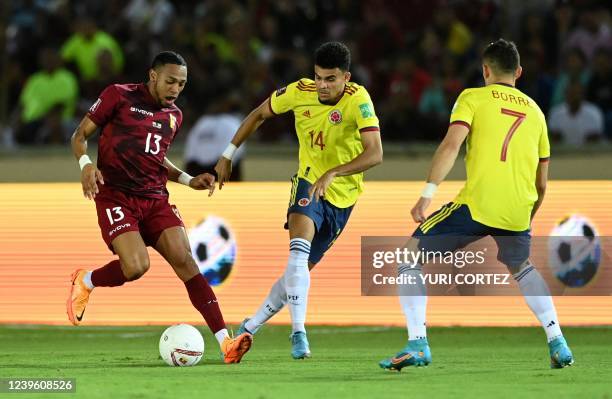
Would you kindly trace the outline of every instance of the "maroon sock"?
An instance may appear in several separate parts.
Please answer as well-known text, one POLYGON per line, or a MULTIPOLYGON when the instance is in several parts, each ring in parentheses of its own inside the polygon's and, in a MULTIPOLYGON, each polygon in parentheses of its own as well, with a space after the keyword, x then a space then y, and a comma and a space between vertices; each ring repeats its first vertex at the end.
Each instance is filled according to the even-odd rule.
POLYGON ((91 280, 94 286, 109 287, 121 286, 127 281, 121 269, 121 265, 119 260, 115 260, 110 262, 106 265, 93 271, 92 273, 91 280))
POLYGON ((202 315, 211 331, 215 333, 227 327, 226 326, 221 311, 214 293, 207 281, 202 274, 199 273, 185 283, 190 299, 193 305, 202 315))

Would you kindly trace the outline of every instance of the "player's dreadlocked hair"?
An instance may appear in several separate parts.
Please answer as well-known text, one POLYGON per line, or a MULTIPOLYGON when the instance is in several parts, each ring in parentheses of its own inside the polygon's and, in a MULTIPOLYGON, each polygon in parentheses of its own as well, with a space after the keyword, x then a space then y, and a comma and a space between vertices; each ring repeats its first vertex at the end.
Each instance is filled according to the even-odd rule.
POLYGON ((489 63, 493 70, 498 73, 507 74, 513 74, 520 65, 520 58, 518 50, 514 42, 505 40, 500 38, 496 41, 489 44, 485 49, 483 53, 483 60, 489 63))
POLYGON ((321 45, 315 52, 315 65, 316 65, 322 68, 329 69, 338 68, 343 71, 348 71, 350 67, 351 59, 350 51, 347 46, 339 42, 328 42, 321 45))
POLYGON ((171 51, 163 51, 158 54, 154 57, 151 67, 152 69, 156 69, 157 67, 162 66, 168 64, 173 64, 177 65, 186 66, 186 62, 183 57, 179 54, 175 52, 171 51))

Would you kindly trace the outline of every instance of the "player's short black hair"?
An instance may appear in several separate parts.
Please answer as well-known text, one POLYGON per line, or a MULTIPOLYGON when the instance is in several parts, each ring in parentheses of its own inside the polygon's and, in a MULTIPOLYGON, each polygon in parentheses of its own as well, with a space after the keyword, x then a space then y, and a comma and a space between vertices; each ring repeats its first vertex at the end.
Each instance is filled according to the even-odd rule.
POLYGON ((517 48, 514 42, 500 38, 494 42, 490 43, 485 49, 483 53, 483 61, 487 62, 496 73, 509 74, 514 73, 520 64, 520 56, 517 48))
POLYGON ((346 45, 340 42, 327 42, 318 47, 314 55, 316 65, 322 68, 329 69, 338 68, 343 71, 348 71, 350 67, 351 59, 350 51, 346 45))
POLYGON ((186 66, 186 62, 183 57, 179 54, 173 51, 162 51, 155 56, 152 62, 151 67, 153 69, 168 64, 173 64, 182 66, 186 66))

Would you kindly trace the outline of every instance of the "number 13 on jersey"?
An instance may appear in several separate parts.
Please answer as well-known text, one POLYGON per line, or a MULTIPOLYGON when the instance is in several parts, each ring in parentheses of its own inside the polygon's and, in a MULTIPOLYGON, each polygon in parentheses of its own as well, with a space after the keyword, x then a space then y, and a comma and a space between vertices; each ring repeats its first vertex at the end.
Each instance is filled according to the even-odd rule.
POLYGON ((160 142, 162 138, 162 136, 156 134, 148 133, 146 141, 145 149, 145 153, 150 153, 154 155, 158 154, 160 150, 160 142), (151 140, 153 137, 154 143, 153 141, 154 148, 152 148, 151 144, 151 140))

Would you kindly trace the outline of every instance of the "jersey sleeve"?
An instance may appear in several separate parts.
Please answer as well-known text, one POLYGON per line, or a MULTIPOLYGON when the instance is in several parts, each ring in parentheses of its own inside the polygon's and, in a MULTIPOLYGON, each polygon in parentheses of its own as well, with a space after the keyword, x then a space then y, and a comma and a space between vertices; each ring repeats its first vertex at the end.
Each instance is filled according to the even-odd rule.
POLYGON ((120 101, 120 96, 115 85, 111 85, 104 89, 97 100, 90 108, 87 115, 96 125, 101 126, 105 125, 111 120, 120 101))
POLYGON ((470 129, 472 122, 474 114, 475 106, 472 99, 468 90, 464 90, 459 96, 456 101, 451 111, 450 124, 460 124, 464 125, 470 129))
POLYGON ((356 122, 358 130, 362 133, 370 131, 380 131, 379 124, 379 120, 375 113, 374 106, 368 93, 366 92, 357 96, 354 100, 354 110, 356 117, 356 122))
POLYGON ((539 142, 539 157, 541 163, 549 160, 550 156, 550 146, 546 121, 543 114, 541 118, 542 120, 542 130, 539 142))
POLYGON ((275 114, 280 114, 285 113, 292 110, 295 104, 294 100, 296 95, 297 86, 298 82, 294 82, 273 92, 270 98, 270 105, 271 111, 275 114))

